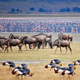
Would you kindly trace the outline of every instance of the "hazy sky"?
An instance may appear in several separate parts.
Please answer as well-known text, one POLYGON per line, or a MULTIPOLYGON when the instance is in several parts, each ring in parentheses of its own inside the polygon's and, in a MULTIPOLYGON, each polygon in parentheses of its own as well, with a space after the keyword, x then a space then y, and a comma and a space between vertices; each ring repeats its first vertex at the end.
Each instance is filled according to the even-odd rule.
MULTIPOLYGON (((51 13, 58 12, 62 9, 64 9, 61 11, 66 12, 68 8, 69 10, 70 8, 70 12, 74 12, 72 9, 75 7, 78 7, 74 9, 79 10, 80 6, 80 0, 0 0, 0 13, 8 13, 12 10, 10 9, 15 9, 16 10, 17 9, 22 12, 25 13, 39 13, 39 9, 42 8, 43 10, 43 12, 51 13), (33 6, 34 10, 29 9, 32 8, 33 6)), ((75 12, 79 12, 80 11, 75 11, 75 12)))

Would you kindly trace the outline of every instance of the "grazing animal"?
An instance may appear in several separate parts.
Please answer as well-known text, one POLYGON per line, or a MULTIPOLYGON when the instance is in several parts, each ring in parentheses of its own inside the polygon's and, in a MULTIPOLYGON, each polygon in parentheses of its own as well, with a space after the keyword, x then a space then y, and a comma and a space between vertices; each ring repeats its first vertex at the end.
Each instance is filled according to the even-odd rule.
POLYGON ((2 43, 6 41, 6 39, 0 39, 0 46, 2 49, 3 51, 5 47, 6 48, 7 47, 6 43, 3 47, 2 43))
POLYGON ((19 39, 19 36, 17 35, 15 35, 11 33, 9 36, 10 39, 19 39))
POLYGON ((51 38, 47 38, 47 36, 45 42, 45 47, 46 47, 48 43, 48 46, 51 41, 51 38))
POLYGON ((8 62, 3 62, 2 65, 5 66, 9 66, 9 71, 11 68, 15 68, 16 67, 14 62, 10 61, 6 61, 8 62))
POLYGON ((58 65, 62 66, 62 64, 60 60, 58 59, 53 59, 55 60, 51 60, 51 63, 60 64, 58 65))
POLYGON ((23 37, 22 39, 20 38, 22 44, 25 45, 26 51, 27 49, 27 48, 26 44, 33 45, 33 49, 34 49, 36 44, 37 44, 37 40, 35 38, 31 37, 23 37))
POLYGON ((7 39, 7 40, 2 42, 1 44, 2 46, 7 45, 7 47, 5 48, 5 52, 7 48, 7 53, 8 51, 9 46, 12 52, 12 46, 18 46, 19 47, 19 51, 23 52, 22 51, 22 48, 21 50, 22 45, 20 40, 18 39, 7 39))
POLYGON ((49 37, 51 41, 52 39, 52 35, 49 33, 40 33, 37 35, 45 35, 48 39, 49 37))
POLYGON ((69 68, 65 69, 61 74, 62 75, 68 74, 68 77, 69 79, 71 74, 72 76, 76 74, 75 73, 72 67, 71 69, 69 68))
POLYGON ((41 43, 43 48, 44 48, 45 40, 46 40, 46 36, 44 35, 33 35, 32 38, 35 38, 37 41, 37 50, 40 49, 40 48, 41 43))
POLYGON ((69 69, 73 68, 75 71, 76 68, 74 64, 68 64, 68 68, 71 68, 69 69))
POLYGON ((74 70, 77 68, 72 64, 68 64, 68 67, 63 67, 61 68, 60 66, 56 66, 54 69, 55 73, 59 73, 61 77, 62 74, 64 76, 66 74, 70 75, 68 76, 69 78, 71 74, 72 75, 76 74, 74 72, 74 70))
MULTIPOLYGON (((66 48, 66 52, 67 52, 67 47, 68 47, 72 55, 72 50, 70 46, 70 42, 67 40, 63 40, 57 39, 54 41, 49 43, 51 49, 52 48, 55 46, 57 46, 56 51, 55 49, 55 54, 59 46, 61 53, 62 53, 61 47, 65 47, 66 48)), ((65 54, 66 54, 67 53, 65 53, 65 54)))
POLYGON ((49 33, 40 33, 37 35, 42 35, 46 36, 45 45, 46 48, 47 44, 49 44, 49 41, 50 43, 52 39, 52 35, 49 33))
POLYGON ((20 76, 21 76, 21 80, 23 80, 23 75, 27 77, 31 77, 35 74, 33 73, 31 73, 29 69, 13 69, 12 72, 13 76, 15 73, 18 79, 19 80, 20 80, 19 77, 20 76))
POLYGON ((80 60, 76 60, 78 61, 73 61, 74 65, 80 65, 80 60))
POLYGON ((66 67, 62 67, 62 68, 59 66, 54 68, 55 73, 61 73, 65 70, 69 68, 66 67))
POLYGON ((71 42, 73 38, 72 35, 71 35, 64 33, 59 33, 58 35, 58 39, 64 40, 68 40, 69 41, 70 40, 71 42))
POLYGON ((28 36, 23 36, 18 39, 20 39, 22 44, 23 44, 23 40, 28 38, 28 36))
POLYGON ((51 63, 47 65, 46 64, 45 68, 51 68, 50 71, 53 67, 54 68, 57 66, 53 63, 51 63))
POLYGON ((22 51, 22 48, 21 50, 22 45, 20 40, 18 39, 10 39, 9 46, 12 52, 12 46, 18 46, 19 47, 19 51, 23 52, 22 51))
POLYGON ((2 48, 4 51, 5 52, 7 48, 7 53, 8 51, 8 50, 10 39, 0 39, 0 44, 2 48), (5 51, 4 49, 5 47, 5 51))

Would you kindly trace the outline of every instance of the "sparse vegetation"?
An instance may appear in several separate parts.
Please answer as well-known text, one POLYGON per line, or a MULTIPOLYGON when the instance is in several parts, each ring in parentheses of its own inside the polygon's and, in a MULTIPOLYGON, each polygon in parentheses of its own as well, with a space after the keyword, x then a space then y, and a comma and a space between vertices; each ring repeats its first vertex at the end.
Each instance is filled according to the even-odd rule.
MULTIPOLYGON (((34 72, 34 75, 31 77, 25 77, 27 78, 23 77, 24 79, 22 80, 60 80, 58 79, 63 80, 80 80, 80 74, 78 73, 80 73, 79 69, 80 71, 80 66, 78 65, 76 66, 75 75, 74 76, 70 75, 70 79, 67 79, 68 75, 66 73, 65 77, 61 76, 61 78, 59 74, 55 74, 54 71, 54 70, 53 68, 51 72, 49 67, 49 69, 45 69, 44 66, 49 63, 41 63, 39 64, 28 64, 28 68, 32 71, 30 72, 34 72)), ((0 63, 0 80, 18 80, 16 76, 17 75, 12 75, 11 70, 9 70, 8 66, 6 67, 7 66, 2 66, 0 63)), ((66 67, 68 64, 69 63, 62 63, 64 64, 62 65, 66 67)), ((17 66, 19 65, 21 64, 17 64, 17 66)), ((20 78, 21 80, 21 77, 20 78)))
MULTIPOLYGON (((30 63, 29 62, 28 67, 31 71, 31 72, 35 72, 34 73, 33 77, 27 77, 25 78, 24 76, 24 80, 37 80, 35 79, 40 80, 57 80, 59 79, 64 80, 64 79, 67 80, 67 73, 66 76, 63 78, 63 76, 61 76, 61 79, 59 75, 60 74, 56 74, 55 75, 54 70, 53 68, 51 72, 50 69, 46 69, 43 67, 47 64, 49 64, 49 62, 53 59, 57 58, 61 60, 63 65, 63 66, 67 67, 68 64, 75 60, 80 59, 80 48, 79 50, 80 46, 80 42, 75 42, 80 40, 80 34, 70 34, 73 35, 73 42, 71 43, 72 53, 71 55, 69 49, 67 53, 68 54, 64 54, 65 52, 65 48, 62 48, 62 50, 63 54, 62 55, 59 48, 57 52, 55 53, 57 54, 54 54, 54 50, 55 50, 56 47, 54 47, 54 49, 46 48, 48 49, 44 48, 46 49, 39 49, 37 52, 37 49, 30 50, 29 47, 27 51, 25 50, 25 46, 23 46, 22 50, 24 51, 20 52, 18 51, 18 47, 13 47, 13 52, 9 51, 9 53, 5 52, 4 54, 4 52, 0 52, 0 61, 6 61, 8 60, 15 61, 19 61, 19 64, 16 63, 16 65, 17 67, 20 63, 20 61, 25 61, 27 64, 27 61, 31 61, 30 62, 34 61, 38 61, 41 63, 37 64, 36 63, 32 64, 30 63)), ((1 62, 0 65, 0 80, 17 80, 16 76, 14 75, 12 75, 11 70, 9 70, 8 66, 6 67, 7 66, 2 66, 1 62)), ((79 78, 80 74, 79 76, 80 70, 79 72, 80 66, 78 65, 76 65, 75 75, 74 76, 70 76, 70 80, 80 80, 80 76, 79 78)), ((31 36, 34 34, 27 33, 15 33, 13 34, 18 34, 19 36, 28 35, 26 36, 31 36)), ((59 33, 53 33, 52 36, 52 40, 55 40, 57 38, 57 34, 59 33)), ((9 33, 0 33, 8 37, 9 33)), ((37 33, 33 33, 35 34, 37 33)))

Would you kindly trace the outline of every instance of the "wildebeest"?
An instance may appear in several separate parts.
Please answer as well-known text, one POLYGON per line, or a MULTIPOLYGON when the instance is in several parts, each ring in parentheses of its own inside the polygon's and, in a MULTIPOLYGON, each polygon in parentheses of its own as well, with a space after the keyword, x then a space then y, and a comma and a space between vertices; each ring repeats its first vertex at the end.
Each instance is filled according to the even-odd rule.
POLYGON ((50 43, 52 39, 52 35, 49 33, 40 33, 37 35, 42 35, 46 36, 45 45, 46 48, 47 44, 49 44, 49 41, 50 43))
POLYGON ((37 42, 36 38, 26 37, 28 36, 24 36, 20 38, 22 44, 25 45, 26 51, 27 49, 26 43, 27 44, 29 44, 29 47, 31 45, 35 46, 33 47, 34 49, 37 42))
POLYGON ((5 39, 5 36, 1 34, 0 35, 0 39, 5 39))
POLYGON ((73 38, 72 35, 71 35, 64 33, 59 33, 58 35, 58 39, 64 40, 68 40, 69 41, 70 40, 71 42, 73 38))
POLYGON ((46 37, 45 35, 33 35, 32 38, 36 38, 37 42, 37 50, 40 49, 40 45, 42 44, 42 48, 44 48, 46 37))
POLYGON ((19 39, 19 36, 17 35, 15 35, 11 33, 9 36, 10 39, 19 39))
POLYGON ((8 53, 9 41, 9 39, 0 39, 0 45, 2 49, 2 51, 3 49, 5 53, 6 48, 8 53), (5 47, 5 51, 4 49, 5 47))
POLYGON ((21 50, 22 45, 20 40, 18 39, 11 39, 11 40, 9 44, 9 45, 11 49, 12 52, 12 46, 18 46, 19 47, 19 51, 23 52, 22 51, 22 48, 21 50))
MULTIPOLYGON (((53 48, 54 46, 58 46, 57 47, 55 51, 55 54, 59 46, 61 53, 62 53, 61 47, 65 47, 66 48, 66 52, 67 52, 67 47, 68 47, 72 55, 72 50, 70 46, 70 42, 68 40, 64 40, 56 39, 56 40, 50 43, 50 47, 53 48)), ((65 53, 65 54, 66 54, 67 53, 65 53)))
POLYGON ((20 51, 23 51, 21 49, 22 45, 20 40, 18 39, 8 39, 4 41, 1 43, 2 46, 6 45, 7 46, 5 50, 7 49, 7 53, 8 51, 9 46, 12 52, 12 46, 18 46, 20 51))
POLYGON ((48 38, 52 39, 52 35, 49 33, 40 33, 37 35, 44 35, 48 38))
POLYGON ((47 36, 45 42, 45 47, 46 47, 48 43, 48 46, 51 41, 51 38, 47 38, 47 36))

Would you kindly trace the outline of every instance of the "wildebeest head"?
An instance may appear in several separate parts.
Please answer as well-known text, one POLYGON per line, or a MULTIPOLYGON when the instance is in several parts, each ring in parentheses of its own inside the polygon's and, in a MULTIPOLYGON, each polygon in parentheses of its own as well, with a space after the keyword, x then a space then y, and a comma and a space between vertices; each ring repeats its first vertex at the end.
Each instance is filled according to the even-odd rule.
POLYGON ((10 39, 19 39, 19 36, 17 35, 15 35, 11 33, 9 36, 10 39))
POLYGON ((54 40, 56 41, 50 42, 49 41, 49 45, 51 49, 55 46, 59 46, 59 39, 54 40))
POLYGON ((71 42, 73 39, 74 38, 70 35, 68 35, 68 41, 70 39, 71 42))
POLYGON ((19 38, 22 44, 25 42, 23 41, 29 37, 27 36, 21 36, 23 37, 19 38))
POLYGON ((52 43, 53 42, 49 42, 49 45, 51 49, 53 48, 52 43))

